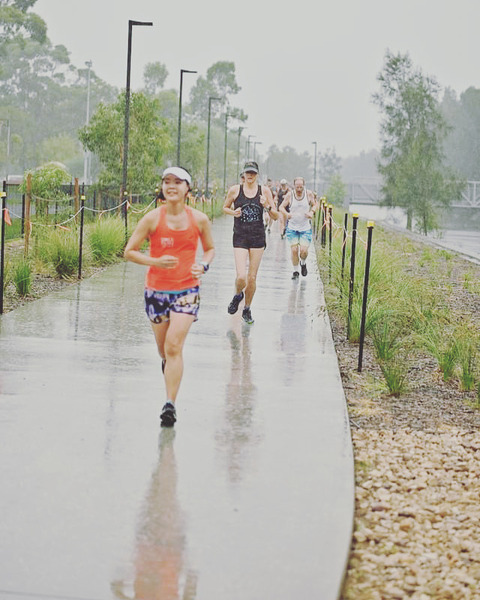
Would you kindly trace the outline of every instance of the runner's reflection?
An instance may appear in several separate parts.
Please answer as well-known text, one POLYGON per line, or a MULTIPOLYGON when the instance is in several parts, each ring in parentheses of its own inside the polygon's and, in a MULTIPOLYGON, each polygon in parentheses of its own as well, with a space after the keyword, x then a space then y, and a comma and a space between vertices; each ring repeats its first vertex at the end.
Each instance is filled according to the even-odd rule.
POLYGON ((224 427, 215 435, 222 456, 226 461, 226 466, 229 478, 232 483, 237 483, 241 480, 244 467, 252 449, 260 439, 260 435, 255 430, 254 412, 256 401, 257 389, 252 380, 251 353, 249 336, 251 329, 243 326, 239 319, 232 322, 232 327, 227 333, 230 342, 231 352, 231 369, 230 380, 226 387, 224 427))
POLYGON ((185 566, 186 549, 183 519, 177 496, 177 474, 173 443, 176 431, 172 429, 162 429, 159 439, 159 460, 152 474, 151 481, 140 515, 138 528, 136 536, 135 571, 132 589, 133 595, 129 595, 125 588, 124 582, 114 582, 111 587, 117 598, 128 600, 194 600, 196 596, 197 581, 196 574, 185 566))
POLYGON ((306 282, 301 280, 300 284, 293 281, 288 300, 287 312, 282 314, 280 328, 280 346, 285 358, 285 364, 281 368, 284 378, 285 384, 290 384, 297 377, 301 376, 303 368, 302 358, 305 354, 306 346, 305 339, 306 335, 307 321, 305 310, 305 290, 306 282))

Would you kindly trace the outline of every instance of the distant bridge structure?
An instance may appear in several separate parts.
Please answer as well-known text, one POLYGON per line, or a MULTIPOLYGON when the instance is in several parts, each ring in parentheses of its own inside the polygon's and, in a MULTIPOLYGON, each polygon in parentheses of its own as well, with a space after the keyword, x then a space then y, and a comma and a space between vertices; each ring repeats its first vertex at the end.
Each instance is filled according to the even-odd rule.
MULTIPOLYGON (((351 204, 370 205, 379 205, 381 201, 382 197, 381 189, 383 181, 379 178, 360 178, 351 182, 347 183, 347 193, 345 203, 347 206, 351 204)), ((480 209, 480 181, 468 181, 466 187, 462 193, 461 200, 456 200, 450 205, 454 208, 471 208, 480 209)))

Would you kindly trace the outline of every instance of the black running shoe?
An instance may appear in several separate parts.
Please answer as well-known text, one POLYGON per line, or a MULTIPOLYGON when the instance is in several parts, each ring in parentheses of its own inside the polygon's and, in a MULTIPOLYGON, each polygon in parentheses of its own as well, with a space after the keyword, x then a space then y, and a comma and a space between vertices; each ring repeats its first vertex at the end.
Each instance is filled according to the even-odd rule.
POLYGON ((295 280, 299 278, 299 273, 298 271, 294 271, 292 276, 292 280, 295 280))
POLYGON ((246 307, 243 309, 242 316, 243 320, 248 324, 250 325, 254 323, 254 319, 252 317, 251 311, 250 307, 246 307))
POLYGON ((176 421, 176 410, 174 404, 168 401, 163 407, 160 417, 162 427, 173 427, 176 421))
POLYGON ((307 267, 306 263, 301 265, 301 270, 302 276, 306 276, 307 274, 307 267))
POLYGON ((234 295, 234 296, 227 309, 229 314, 234 314, 238 311, 238 307, 244 296, 244 295, 243 291, 238 294, 234 295))

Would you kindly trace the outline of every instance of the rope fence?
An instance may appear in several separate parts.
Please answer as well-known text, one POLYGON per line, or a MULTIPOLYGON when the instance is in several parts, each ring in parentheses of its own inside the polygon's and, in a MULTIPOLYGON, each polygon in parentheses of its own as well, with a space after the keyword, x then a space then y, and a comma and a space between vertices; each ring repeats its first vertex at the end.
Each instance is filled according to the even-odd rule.
POLYGON ((320 200, 320 209, 316 212, 314 222, 314 236, 322 251, 326 252, 327 238, 328 233, 328 279, 330 284, 332 277, 332 260, 333 242, 341 236, 341 245, 339 249, 341 253, 341 262, 339 286, 341 300, 345 293, 345 289, 348 283, 347 328, 347 338, 351 339, 352 313, 354 300, 357 259, 357 242, 361 243, 366 251, 363 276, 363 286, 361 296, 361 309, 358 364, 358 371, 362 371, 362 366, 368 303, 368 291, 371 266, 372 245, 374 222, 370 220, 367 224, 367 240, 360 237, 358 225, 359 218, 358 214, 352 214, 352 227, 350 232, 348 228, 349 213, 345 213, 343 224, 336 223, 333 216, 333 206, 328 204, 324 196, 320 200), (350 265, 348 281, 345 281, 345 276, 348 248, 350 252, 350 265))

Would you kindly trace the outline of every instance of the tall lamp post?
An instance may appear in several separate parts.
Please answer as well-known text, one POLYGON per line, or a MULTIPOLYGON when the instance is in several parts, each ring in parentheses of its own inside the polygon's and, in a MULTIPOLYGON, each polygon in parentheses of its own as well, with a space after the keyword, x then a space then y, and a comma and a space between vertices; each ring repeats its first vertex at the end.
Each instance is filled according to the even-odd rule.
POLYGON ((317 142, 315 141, 311 143, 313 144, 315 149, 314 152, 314 183, 313 188, 314 194, 316 191, 316 171, 317 151, 317 142))
POLYGON ((253 159, 255 162, 256 158, 256 146, 262 144, 262 142, 256 141, 255 141, 253 145, 253 159))
MULTIPOLYGON (((132 41, 132 32, 133 26, 153 26, 153 22, 145 22, 129 20, 128 25, 128 39, 127 62, 126 88, 125 101, 125 115, 124 134, 123 157, 122 188, 122 202, 126 194, 127 182, 128 150, 129 124, 130 100, 130 81, 131 63, 132 41)), ((123 207, 125 220, 125 227, 127 227, 127 207, 125 203, 123 207)))
POLYGON ((250 159, 249 158, 250 152, 250 138, 252 138, 256 136, 254 135, 248 135, 247 141, 246 144, 246 153, 245 151, 246 156, 246 160, 250 159))
POLYGON ((180 81, 179 100, 178 123, 178 129, 177 152, 177 166, 180 166, 180 159, 181 137, 181 129, 182 107, 183 80, 183 73, 197 73, 197 71, 188 70, 184 69, 180 69, 180 81))
MULTIPOLYGON (((87 94, 86 117, 86 126, 90 125, 89 124, 90 114, 90 95, 91 73, 91 68, 93 64, 91 60, 84 62, 88 69, 87 80, 87 94)), ((84 171, 83 180, 87 185, 90 181, 90 152, 87 150, 85 150, 84 155, 84 171)))
POLYGON ((229 116, 231 116, 227 110, 225 114, 225 127, 224 138, 225 136, 224 143, 224 167, 223 186, 224 194, 226 191, 226 182, 227 160, 227 147, 228 125, 228 120, 229 116))
POLYGON ((208 110, 208 116, 207 139, 207 159, 206 166, 205 189, 205 197, 208 198, 209 169, 210 145, 210 134, 211 112, 211 105, 212 101, 220 101, 223 99, 216 97, 209 97, 208 110))
POLYGON ((241 134, 244 129, 246 129, 246 127, 238 127, 238 133, 237 154, 237 182, 238 182, 240 174, 240 146, 241 134))
POLYGON ((6 124, 7 132, 7 143, 6 164, 6 173, 5 182, 7 182, 8 178, 9 165, 10 155, 10 146, 11 128, 10 119, 8 118, 2 118, 1 120, 0 118, 0 123, 4 123, 6 124))

